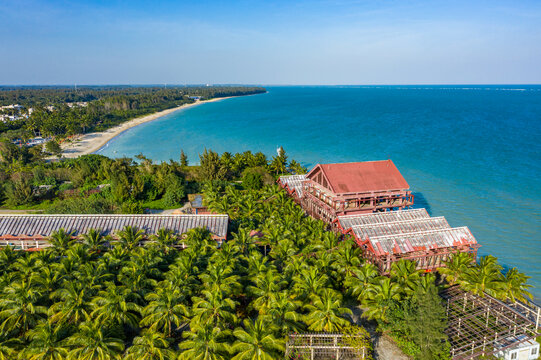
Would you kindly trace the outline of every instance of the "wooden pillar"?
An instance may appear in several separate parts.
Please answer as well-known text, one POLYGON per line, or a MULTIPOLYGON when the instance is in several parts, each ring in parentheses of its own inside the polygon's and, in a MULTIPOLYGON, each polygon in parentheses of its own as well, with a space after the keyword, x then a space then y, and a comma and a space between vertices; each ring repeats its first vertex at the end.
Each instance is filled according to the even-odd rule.
POLYGON ((313 360, 314 360, 314 354, 313 341, 313 337, 314 336, 310 335, 310 359, 313 360))

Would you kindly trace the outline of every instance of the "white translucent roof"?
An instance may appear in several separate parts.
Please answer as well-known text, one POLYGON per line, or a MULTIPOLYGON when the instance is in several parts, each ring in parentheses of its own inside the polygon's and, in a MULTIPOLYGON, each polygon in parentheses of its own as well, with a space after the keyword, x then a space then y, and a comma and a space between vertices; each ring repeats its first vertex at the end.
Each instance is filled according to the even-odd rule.
POLYGON ((339 216, 338 219, 343 229, 347 229, 353 226, 360 225, 376 224, 387 223, 397 221, 401 221, 421 219, 431 218, 424 208, 422 209, 414 209, 373 213, 367 214, 353 215, 339 216))
POLYGON ((388 254, 396 254, 433 249, 478 244, 467 227, 451 228, 444 217, 430 217, 425 209, 404 210, 355 215, 339 216, 338 221, 343 231, 351 230, 360 241, 369 241, 377 256, 388 254))
POLYGON ((305 179, 306 179, 306 175, 291 175, 287 176, 280 176, 279 180, 282 185, 283 186, 287 186, 290 191, 296 190, 295 191, 296 193, 299 198, 302 197, 302 184, 305 179))

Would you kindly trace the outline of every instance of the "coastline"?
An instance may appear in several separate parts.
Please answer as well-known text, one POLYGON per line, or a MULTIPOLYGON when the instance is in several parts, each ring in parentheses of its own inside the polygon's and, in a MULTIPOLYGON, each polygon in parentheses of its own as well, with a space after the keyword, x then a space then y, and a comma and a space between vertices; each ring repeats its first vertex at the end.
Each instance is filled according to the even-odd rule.
POLYGON ((84 134, 70 142, 61 145, 62 149, 62 156, 65 158, 75 158, 84 155, 95 153, 106 145, 109 141, 126 131, 141 124, 149 122, 183 109, 185 109, 207 103, 219 101, 231 98, 236 96, 209 99, 201 101, 197 100, 193 103, 189 104, 185 104, 177 107, 168 109, 151 114, 129 120, 119 125, 102 132, 96 132, 84 134))

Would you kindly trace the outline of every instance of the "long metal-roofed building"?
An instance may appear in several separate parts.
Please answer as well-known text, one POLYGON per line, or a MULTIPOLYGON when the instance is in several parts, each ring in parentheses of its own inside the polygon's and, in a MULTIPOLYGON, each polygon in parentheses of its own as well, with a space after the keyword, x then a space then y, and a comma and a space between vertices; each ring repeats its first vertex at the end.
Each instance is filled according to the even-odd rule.
POLYGON ((450 255, 458 251, 472 253, 475 257, 479 245, 467 227, 451 228, 444 217, 430 217, 425 209, 411 209, 379 213, 338 216, 333 225, 344 234, 350 234, 354 236, 356 242, 364 251, 364 256, 372 263, 377 266, 381 273, 385 274, 389 273, 392 263, 401 259, 408 259, 416 262, 418 269, 432 270, 442 266, 444 261, 448 259, 450 255))
POLYGON ((229 215, 214 214, 196 215, 128 215, 107 214, 53 215, 32 215, 8 214, 0 216, 0 246, 12 245, 19 249, 40 248, 49 246, 47 239, 53 232, 63 229, 75 237, 83 235, 92 229, 100 230, 103 235, 110 235, 114 237, 116 233, 128 225, 144 231, 147 236, 155 234, 161 229, 168 229, 178 236, 192 229, 199 228, 204 228, 209 230, 215 240, 220 244, 227 238, 229 215))
POLYGON ((402 209, 413 205, 413 196, 406 181, 391 160, 375 161, 331 164, 318 164, 306 175, 283 176, 278 183, 290 193, 309 215, 330 223, 338 216, 376 212, 381 211, 402 209))

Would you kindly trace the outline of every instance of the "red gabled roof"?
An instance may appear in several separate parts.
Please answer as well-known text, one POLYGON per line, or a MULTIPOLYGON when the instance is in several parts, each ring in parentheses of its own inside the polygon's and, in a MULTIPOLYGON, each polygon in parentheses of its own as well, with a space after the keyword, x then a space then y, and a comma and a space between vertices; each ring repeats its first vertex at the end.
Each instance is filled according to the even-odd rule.
POLYGON ((318 164, 307 174, 307 178, 312 178, 311 176, 317 169, 321 169, 324 176, 329 184, 330 188, 335 194, 346 193, 356 193, 391 190, 405 190, 410 188, 408 184, 391 160, 385 160, 381 161, 377 161, 346 163, 326 164, 318 164))

